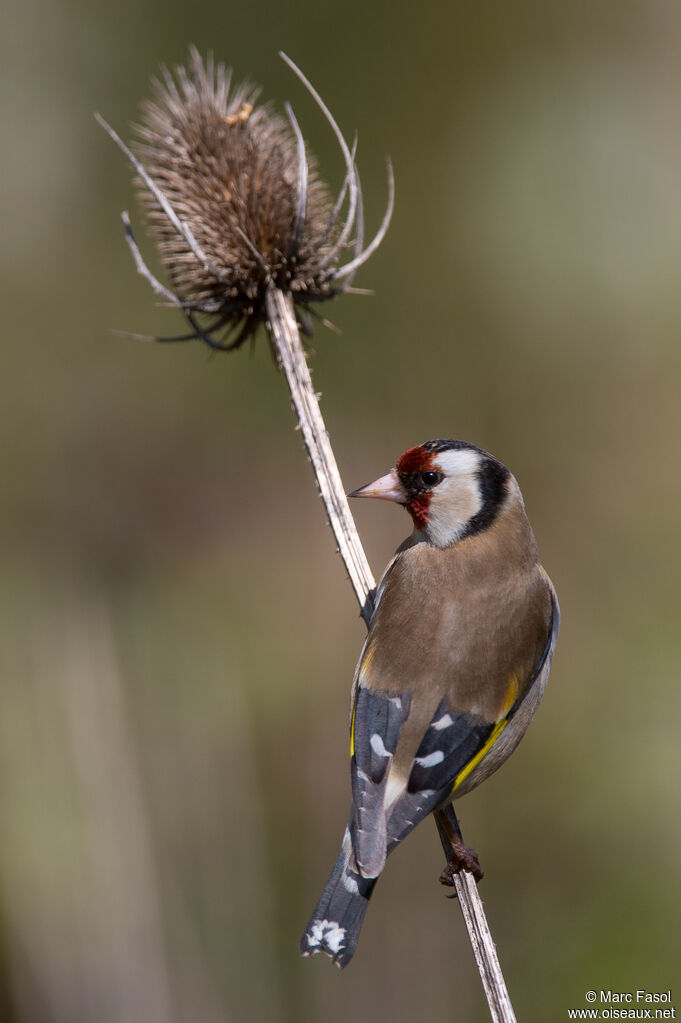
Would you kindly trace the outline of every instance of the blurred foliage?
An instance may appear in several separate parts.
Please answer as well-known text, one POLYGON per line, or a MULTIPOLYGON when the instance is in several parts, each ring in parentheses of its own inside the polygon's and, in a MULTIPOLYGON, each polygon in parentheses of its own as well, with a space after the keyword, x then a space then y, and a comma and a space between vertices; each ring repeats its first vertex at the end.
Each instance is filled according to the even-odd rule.
MULTIPOLYGON (((348 806, 347 702, 362 631, 265 339, 231 357, 211 357, 199 346, 144 346, 107 334, 109 327, 173 334, 177 316, 158 307, 127 256, 118 214, 132 202, 128 168, 91 116, 96 108, 124 132, 160 63, 183 61, 189 40, 257 80, 278 104, 289 98, 333 186, 342 172, 328 127, 276 53, 283 48, 307 71, 349 136, 356 127, 369 223, 378 223, 385 198, 384 153, 391 152, 397 175, 397 210, 387 242, 356 281, 377 296, 346 298, 326 311, 344 335, 317 330, 311 365, 348 489, 386 471, 403 448, 433 436, 462 436, 494 451, 517 475, 563 610, 563 631, 546 700, 517 757, 460 807, 464 829, 487 870, 483 893, 519 1019, 561 1019, 592 988, 667 990, 678 977, 681 839, 678 811, 679 509, 681 194, 681 8, 662 0, 398 5, 279 3, 20 4, 12 0, 2 36, 4 155, 0 264, 6 323, 0 407, 3 662, 0 736, 0 1017, 10 1023, 180 1023, 186 1021, 486 1020, 486 1010, 460 915, 437 884, 442 853, 427 823, 393 856, 371 906, 356 959, 345 973, 298 958, 297 940, 337 851, 348 806)), ((357 518, 377 573, 408 529, 397 509, 361 506, 357 518)))

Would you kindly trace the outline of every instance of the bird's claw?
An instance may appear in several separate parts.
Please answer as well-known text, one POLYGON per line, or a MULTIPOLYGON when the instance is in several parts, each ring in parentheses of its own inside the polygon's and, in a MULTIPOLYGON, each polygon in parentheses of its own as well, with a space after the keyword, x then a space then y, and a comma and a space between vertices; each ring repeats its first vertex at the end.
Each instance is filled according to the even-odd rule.
POLYGON ((472 874, 477 883, 484 877, 479 861, 478 856, 474 849, 466 846, 461 842, 452 843, 450 857, 439 878, 441 884, 450 887, 455 886, 455 875, 463 869, 472 874))

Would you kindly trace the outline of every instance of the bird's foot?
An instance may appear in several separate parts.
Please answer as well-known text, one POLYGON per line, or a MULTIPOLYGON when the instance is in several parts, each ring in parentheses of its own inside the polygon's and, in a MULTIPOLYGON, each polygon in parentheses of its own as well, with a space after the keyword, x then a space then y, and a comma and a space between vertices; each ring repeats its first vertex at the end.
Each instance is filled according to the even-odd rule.
POLYGON ((455 885, 455 875, 462 870, 470 872, 478 883, 485 876, 480 866, 478 856, 474 849, 465 845, 460 839, 450 836, 450 842, 449 859, 439 878, 441 884, 451 887, 455 885))

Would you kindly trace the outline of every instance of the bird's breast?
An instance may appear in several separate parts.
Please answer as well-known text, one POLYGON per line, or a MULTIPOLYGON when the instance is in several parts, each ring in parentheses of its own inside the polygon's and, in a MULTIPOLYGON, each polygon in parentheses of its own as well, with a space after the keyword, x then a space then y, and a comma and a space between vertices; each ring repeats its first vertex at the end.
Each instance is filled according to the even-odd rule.
POLYGON ((362 685, 396 694, 409 690, 419 695, 415 705, 423 708, 424 718, 446 695, 451 711, 473 713, 488 721, 496 721, 506 711, 513 688, 513 699, 519 698, 530 683, 545 646, 551 619, 551 597, 544 574, 535 559, 518 557, 517 551, 506 558, 490 558, 489 539, 483 534, 441 551, 420 543, 405 550, 394 562, 372 624, 359 674, 362 685))

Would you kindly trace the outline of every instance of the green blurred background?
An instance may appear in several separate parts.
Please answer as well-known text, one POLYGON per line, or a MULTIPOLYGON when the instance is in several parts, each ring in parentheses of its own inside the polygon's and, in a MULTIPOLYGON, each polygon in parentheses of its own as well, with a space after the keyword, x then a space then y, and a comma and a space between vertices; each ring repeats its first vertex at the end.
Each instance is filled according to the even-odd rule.
MULTIPOLYGON (((443 860, 433 826, 426 822, 393 857, 373 899, 355 961, 342 975, 324 959, 299 960, 298 938, 336 855, 348 804, 347 693, 364 632, 264 338, 233 356, 211 357, 200 345, 157 347, 111 336, 109 328, 171 334, 182 327, 136 274, 123 241, 119 210, 134 207, 128 168, 91 115, 99 110, 125 135, 158 64, 182 62, 190 40, 263 85, 266 98, 291 101, 324 173, 335 187, 343 175, 330 130, 276 52, 283 48, 305 69, 350 137, 356 127, 369 228, 383 215, 386 152, 395 162, 398 204, 388 239, 355 283, 377 291, 325 309, 344 334, 316 331, 312 366, 347 489, 387 471, 404 448, 434 436, 463 437, 490 449, 515 471, 563 609, 563 628, 549 691, 527 740, 502 772, 459 806, 462 825, 488 873, 481 888, 519 1020, 562 1020, 590 988, 667 990, 679 981, 681 869, 679 714, 679 429, 681 425, 681 6, 660 0, 375 3, 61 2, 8 0, 2 36, 3 205, 0 253, 5 327, 1 379, 2 516, 0 783, 0 1019, 13 1023, 208 1023, 486 1020, 487 1012, 459 911, 436 882, 443 860)), ((409 528, 396 507, 361 505, 356 518, 377 574, 409 528)))

